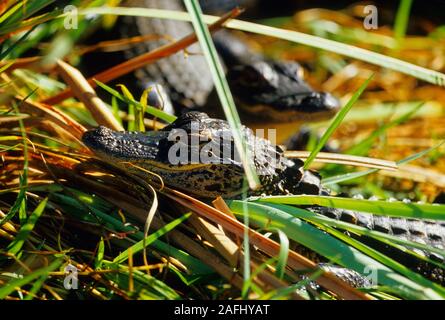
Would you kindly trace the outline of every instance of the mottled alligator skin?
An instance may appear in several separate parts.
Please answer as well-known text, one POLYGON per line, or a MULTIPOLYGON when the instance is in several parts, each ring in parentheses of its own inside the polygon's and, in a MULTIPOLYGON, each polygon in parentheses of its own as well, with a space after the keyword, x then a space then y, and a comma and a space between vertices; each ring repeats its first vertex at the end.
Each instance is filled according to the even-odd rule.
MULTIPOLYGON (((356 224, 367 228, 371 230, 379 231, 388 234, 394 235, 400 238, 419 243, 427 244, 440 249, 444 249, 445 239, 445 224, 434 221, 411 219, 396 218, 384 216, 374 215, 348 210, 322 207, 311 207, 310 210, 317 213, 336 219, 356 224)), ((432 259, 442 262, 444 257, 434 254, 429 254, 432 259)), ((418 253, 423 253, 416 249, 418 253)))
MULTIPOLYGON (((306 206, 305 209, 334 219, 358 225, 373 230, 396 236, 401 239, 423 244, 443 250, 445 249, 445 222, 439 222, 434 220, 397 218, 343 209, 333 208, 318 206, 306 206)), ((351 235, 368 245, 387 255, 397 261, 413 269, 434 282, 445 285, 445 270, 431 263, 421 261, 410 254, 401 251, 396 248, 366 236, 357 236, 351 235)), ((321 187, 321 178, 317 173, 305 171, 299 184, 299 190, 304 194, 330 195, 328 190, 321 187)), ((415 248, 408 248, 420 255, 442 264, 445 262, 445 257, 432 252, 422 250, 415 248)), ((361 282, 361 278, 354 278, 354 272, 351 276, 352 282, 361 282)), ((348 281, 343 275, 338 274, 343 280, 348 281)), ((411 202, 405 199, 404 202, 411 202)), ((375 200, 371 198, 368 200, 375 200)))
MULTIPOLYGON (((445 222, 440 222, 432 220, 409 219, 384 216, 343 209, 323 207, 321 206, 309 206, 305 208, 319 214, 338 220, 359 225, 367 228, 373 230, 396 236, 402 239, 428 245, 440 249, 445 249, 445 222)), ((310 175, 304 174, 299 184, 301 192, 306 194, 329 195, 329 191, 325 189, 321 186, 321 177, 316 173, 312 171, 310 175)), ((412 249, 418 253, 438 262, 444 262, 445 257, 429 252, 424 252, 418 249, 412 249)), ((373 197, 368 200, 376 200, 373 197)), ((405 199, 404 202, 411 202, 405 199)))
MULTIPOLYGON (((201 198, 213 198, 220 196, 231 198, 239 196, 243 191, 244 172, 241 162, 231 153, 219 152, 225 148, 233 151, 234 145, 232 133, 226 121, 209 118, 205 113, 190 112, 181 116, 174 122, 160 131, 146 132, 118 132, 102 127, 86 132, 83 137, 83 142, 102 159, 149 180, 152 175, 146 172, 154 172, 162 177, 166 185, 174 187, 201 198), (213 146, 212 152, 218 155, 209 162, 200 161, 195 163, 172 164, 169 154, 172 147, 178 144, 183 147, 188 158, 193 154, 208 154, 210 149, 206 149, 214 143, 221 143, 213 146), (172 140, 170 134, 175 134, 179 129, 186 133, 187 141, 177 141, 175 135, 172 140), (191 137, 204 138, 207 143, 191 144, 191 137), (131 163, 147 170, 142 171, 129 163, 131 163)), ((316 194, 329 195, 329 191, 322 188, 320 176, 315 172, 303 169, 303 162, 298 159, 287 159, 280 148, 271 144, 268 140, 254 136, 251 130, 244 127, 242 132, 252 155, 252 161, 260 178, 262 188, 251 195, 316 194)), ((445 223, 415 219, 392 218, 347 210, 310 206, 308 209, 326 216, 360 225, 406 239, 443 249, 445 245, 445 223)), ((409 261, 404 264, 414 268, 429 278, 440 283, 444 283, 443 270, 427 264, 419 263, 418 259, 410 260, 408 255, 383 245, 383 249, 396 260, 409 261)), ((443 257, 434 254, 424 253, 434 260, 443 261, 443 257)), ((360 240, 373 241, 362 236, 360 240)), ((377 241, 373 246, 382 247, 377 241)))

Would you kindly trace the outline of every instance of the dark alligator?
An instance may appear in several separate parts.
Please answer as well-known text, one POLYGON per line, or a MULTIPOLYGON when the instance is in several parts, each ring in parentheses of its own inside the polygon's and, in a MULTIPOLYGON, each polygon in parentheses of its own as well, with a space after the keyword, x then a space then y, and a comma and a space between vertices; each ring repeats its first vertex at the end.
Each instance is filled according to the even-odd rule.
MULTIPOLYGON (((319 174, 310 170, 303 170, 303 162, 298 159, 289 159, 283 156, 281 148, 272 144, 267 140, 255 136, 249 128, 243 127, 242 132, 247 144, 250 156, 261 181, 261 189, 254 191, 243 190, 244 171, 241 162, 234 151, 234 145, 231 131, 226 121, 210 118, 205 113, 189 112, 179 117, 176 121, 159 131, 145 132, 118 132, 102 127, 86 132, 83 137, 83 142, 100 158, 123 169, 149 180, 151 175, 138 167, 160 175, 165 184, 201 198, 213 198, 217 196, 233 198, 246 191, 253 195, 271 195, 304 194, 329 195, 329 191, 321 187, 319 174)), ((426 220, 393 218, 345 210, 312 206, 307 209, 330 217, 358 224, 373 230, 376 230, 443 249, 445 245, 445 224, 426 220)), ((425 266, 414 261, 414 267, 430 278, 444 284, 443 270, 429 265, 425 266)), ((395 259, 407 257, 397 250, 392 256, 395 259)), ((426 254, 431 258, 442 262, 444 257, 426 254)), ((384 250, 391 253, 391 247, 384 250)))
MULTIPOLYGON (((287 61, 274 61, 254 52, 238 37, 226 30, 221 30, 214 35, 214 41, 220 55, 225 63, 228 81, 235 98, 242 122, 250 127, 275 128, 279 131, 278 142, 284 142, 284 130, 281 130, 279 124, 286 124, 287 135, 297 131, 301 122, 329 119, 339 110, 339 101, 328 93, 314 91, 302 78, 302 68, 298 63, 287 61)), ((137 70, 136 75, 144 88, 156 83, 163 85, 175 106, 182 106, 181 110, 192 109, 205 112, 213 117, 222 118, 221 109, 212 93, 213 83, 211 75, 204 57, 198 54, 191 54, 185 57, 183 53, 179 53, 137 70)), ((127 37, 154 34, 166 36, 177 39, 193 32, 191 24, 186 22, 138 17, 125 17, 119 26, 123 36, 127 37)), ((129 6, 177 10, 185 11, 181 0, 132 0, 124 3, 129 6)), ((202 2, 207 11, 219 13, 238 4, 246 4, 253 1, 206 0, 202 2)), ((143 42, 126 51, 127 58, 131 58, 156 48, 168 42, 166 39, 143 42)), ((187 49, 192 53, 200 52, 200 47, 196 44, 187 49)))

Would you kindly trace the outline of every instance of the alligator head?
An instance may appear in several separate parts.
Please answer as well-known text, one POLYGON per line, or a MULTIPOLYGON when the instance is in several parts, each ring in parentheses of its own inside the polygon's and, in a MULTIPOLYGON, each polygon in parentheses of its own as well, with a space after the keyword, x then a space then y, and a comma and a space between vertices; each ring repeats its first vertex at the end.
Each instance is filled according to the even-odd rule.
MULTIPOLYGON (((160 131, 142 132, 119 132, 111 130, 102 126, 84 133, 82 140, 99 158, 145 178, 152 178, 150 172, 158 174, 163 180, 166 185, 182 190, 200 197, 210 198, 218 196, 233 197, 241 194, 247 188, 244 182, 244 172, 242 162, 235 148, 232 132, 227 122, 222 120, 210 118, 205 113, 195 112, 190 112, 180 116, 177 120, 160 131)), ((267 140, 255 136, 250 129, 244 127, 240 130, 245 139, 250 160, 254 164, 256 171, 259 176, 262 187, 257 193, 278 194, 295 193, 302 178, 307 175, 302 169, 302 163, 299 159, 291 160, 284 157, 280 148, 273 145, 267 140)))
POLYGON ((259 54, 252 52, 242 40, 224 31, 220 31, 213 37, 219 52, 227 66, 227 79, 242 112, 249 117, 249 121, 262 120, 274 122, 317 121, 331 118, 340 108, 340 102, 330 93, 314 91, 303 79, 303 69, 298 63, 291 61, 279 61, 266 58, 259 54))

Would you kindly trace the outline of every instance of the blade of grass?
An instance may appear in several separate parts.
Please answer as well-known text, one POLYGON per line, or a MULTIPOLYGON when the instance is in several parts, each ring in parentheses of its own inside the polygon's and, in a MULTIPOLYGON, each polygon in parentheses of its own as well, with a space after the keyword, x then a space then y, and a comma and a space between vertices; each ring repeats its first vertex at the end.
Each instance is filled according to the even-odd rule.
POLYGON ((419 152, 405 158, 397 162, 398 165, 402 165, 415 160, 421 157, 422 157, 432 151, 437 149, 442 146, 445 142, 445 139, 434 146, 425 150, 419 152))
POLYGON ((304 279, 296 283, 286 287, 277 289, 276 290, 272 290, 268 292, 259 298, 259 300, 277 300, 281 298, 286 297, 304 287, 310 284, 311 282, 316 280, 319 276, 323 274, 324 270, 320 268, 304 279))
MULTIPOLYGON (((349 173, 335 176, 327 178, 322 180, 322 185, 325 186, 342 182, 358 178, 376 172, 380 169, 371 169, 369 170, 349 173)), ((415 160, 442 146, 445 142, 445 140, 432 147, 422 151, 414 154, 396 162, 397 165, 399 166, 415 160)))
MULTIPOLYGON (((97 80, 95 80, 96 84, 103 89, 109 93, 114 97, 126 103, 140 106, 140 104, 138 101, 129 99, 129 98, 115 90, 103 83, 97 80)), ((150 106, 146 106, 145 111, 150 114, 169 123, 170 123, 176 120, 176 116, 171 115, 166 113, 161 110, 154 108, 150 106)))
POLYGON ((227 120, 232 131, 236 149, 240 156, 250 188, 254 190, 258 188, 260 184, 247 147, 243 137, 241 124, 234 100, 232 95, 221 64, 209 31, 202 19, 202 12, 197 0, 184 0, 185 5, 189 13, 198 39, 205 56, 211 72, 215 86, 227 120))
MULTIPOLYGON (((445 250, 408 240, 403 239, 386 233, 368 229, 358 225, 327 217, 323 215, 314 213, 305 209, 296 207, 292 207, 285 205, 278 205, 283 209, 294 208, 290 210, 284 210, 290 212, 291 210, 293 215, 301 219, 316 223, 338 228, 365 236, 368 236, 389 244, 396 244, 436 253, 445 257, 445 250)), ((277 207, 274 203, 272 206, 277 207)))
POLYGON ((371 80, 374 74, 372 74, 360 87, 354 94, 345 106, 341 109, 331 123, 326 131, 320 139, 315 148, 311 152, 309 156, 304 163, 304 169, 307 169, 316 157, 318 153, 323 147, 333 133, 341 123, 346 115, 364 91, 371 80))
POLYGON ((0 67, 0 74, 7 70, 8 68, 14 64, 14 61, 12 61, 0 67))
MULTIPOLYGON (((148 299, 161 300, 175 300, 180 298, 179 294, 172 288, 167 285, 162 279, 157 279, 153 276, 146 273, 141 270, 132 270, 133 282, 134 280, 136 291, 141 295, 138 297, 131 297, 134 299, 144 299, 144 295, 139 289, 151 297, 148 299)), ((119 270, 117 284, 118 282, 119 287, 127 287, 128 285, 130 274, 128 267, 114 262, 104 260, 104 267, 113 270, 119 270)), ((105 277, 110 278, 116 281, 116 277, 113 276, 112 278, 105 275, 105 277)))
POLYGON ((362 140, 354 146, 348 149, 345 153, 356 155, 365 155, 368 151, 372 145, 375 140, 389 129, 396 126, 401 124, 409 120, 413 115, 417 113, 424 104, 424 102, 421 102, 411 110, 390 122, 383 125, 378 128, 374 131, 366 138, 362 140))
POLYGON ((128 121, 127 130, 130 131, 135 131, 136 129, 137 118, 135 109, 137 109, 135 105, 132 101, 136 101, 131 93, 126 87, 125 85, 121 84, 117 85, 119 86, 121 90, 124 97, 129 101, 128 106, 128 115, 130 119, 128 121))
POLYGON ((366 212, 379 215, 394 217, 440 220, 445 220, 445 205, 413 203, 407 203, 399 201, 392 202, 379 200, 370 200, 336 197, 331 196, 301 195, 296 195, 292 196, 266 196, 251 199, 263 202, 298 205, 317 205, 334 208, 339 208, 362 212, 366 212))
MULTIPOLYGON (((248 297, 248 293, 250 289, 253 289, 254 282, 253 280, 270 265, 274 263, 276 260, 276 258, 270 258, 255 269, 254 271, 249 277, 243 284, 242 292, 241 294, 244 300, 248 297)), ((258 291, 254 290, 256 294, 261 295, 265 294, 259 288, 258 291)))
POLYGON ((37 221, 43 213, 47 203, 48 199, 46 198, 40 202, 36 208, 21 227, 18 233, 13 241, 8 245, 7 249, 8 253, 16 255, 20 252, 25 242, 29 235, 32 231, 37 221))
POLYGON ((31 16, 35 13, 49 5, 56 0, 34 0, 32 1, 19 1, 16 5, 12 7, 5 13, 0 18, 0 26, 2 27, 22 21, 31 16))
POLYGON ((380 169, 370 169, 368 170, 354 172, 343 174, 338 175, 323 179, 322 180, 322 186, 326 186, 355 179, 377 172, 380 169))
POLYGON ((62 261, 63 260, 59 259, 52 262, 49 266, 41 268, 36 271, 21 278, 7 282, 4 286, 0 288, 0 299, 6 298, 7 296, 23 286, 28 284, 33 281, 33 280, 42 276, 48 277, 48 274, 56 269, 61 265, 62 261))
POLYGON ((111 110, 113 114, 113 115, 117 121, 118 121, 120 125, 123 125, 122 120, 119 115, 119 106, 117 100, 118 99, 114 96, 112 96, 111 105, 111 110))
POLYGON ((400 42, 405 36, 409 21, 409 17, 412 4, 413 0, 400 0, 399 7, 396 14, 394 25, 394 35, 398 43, 400 44, 400 42))
POLYGON ((102 236, 100 241, 99 241, 97 253, 95 257, 94 263, 95 269, 99 269, 102 265, 104 260, 105 246, 103 237, 102 236))
POLYGON ((47 277, 47 275, 45 274, 41 276, 34 282, 34 283, 28 293, 24 298, 24 300, 32 300, 34 297, 38 292, 43 285, 47 277))
POLYGON ((142 250, 147 246, 154 242, 157 239, 161 237, 179 225, 184 221, 190 217, 191 213, 188 213, 174 220, 166 225, 162 228, 153 233, 149 236, 143 239, 127 249, 114 258, 113 263, 122 263, 128 259, 129 254, 129 250, 132 250, 133 255, 142 250))
MULTIPOLYGON (((0 27, 0 35, 6 36, 10 33, 15 33, 39 27, 46 22, 60 18, 61 14, 62 14, 62 10, 57 10, 52 12, 51 12, 15 23, 10 24, 0 27)), ((19 48, 18 51, 23 53, 23 49, 19 48)), ((22 45, 28 46, 28 43, 23 43, 22 45)))
MULTIPOLYGON (((352 155, 327 152, 319 152, 314 160, 314 161, 319 162, 323 162, 331 164, 341 164, 355 166, 361 166, 370 168, 374 168, 387 170, 394 171, 398 168, 395 162, 387 160, 352 155)), ((304 151, 285 151, 284 155, 289 158, 297 158, 303 160, 307 159, 310 155, 310 152, 304 151)))
POLYGON ((277 233, 279 237, 280 243, 280 250, 277 261, 276 268, 276 276, 280 278, 281 279, 284 277, 285 269, 287 265, 288 254, 289 250, 289 240, 285 233, 281 230, 277 228, 269 228, 266 230, 271 231, 277 233))
MULTIPOLYGON (((246 288, 246 290, 242 290, 242 298, 247 299, 249 293, 247 289, 250 287, 245 285, 251 277, 250 258, 250 246, 249 227, 250 223, 249 222, 249 214, 246 205, 243 209, 243 246, 244 252, 243 261, 244 259, 243 268, 243 289, 246 288)), ((243 189, 246 190, 246 181, 247 180, 243 179, 243 189)), ((242 196, 244 200, 247 196, 247 192, 243 192, 242 196)))
POLYGON ((0 53, 0 60, 3 60, 9 53, 13 51, 16 46, 21 43, 24 42, 29 35, 34 29, 35 28, 32 28, 25 33, 16 41, 11 45, 9 45, 7 49, 4 51, 0 53))
POLYGON ((1 15, 0 20, 0 25, 2 24, 9 18, 18 10, 20 9, 23 4, 23 2, 18 2, 1 15))
POLYGON ((150 93, 153 89, 153 87, 148 87, 150 88, 145 89, 142 94, 140 98, 140 103, 142 107, 143 108, 139 110, 139 114, 137 118, 137 121, 138 131, 146 132, 145 131, 144 116, 146 107, 148 106, 148 97, 150 93))
POLYGON ((0 17, 0 35, 6 35, 7 33, 14 32, 16 33, 27 28, 31 28, 27 33, 29 34, 31 30, 32 30, 39 24, 49 20, 54 19, 61 14, 61 10, 51 11, 53 12, 48 12, 40 16, 27 19, 40 10, 41 10, 56 0, 36 0, 34 1, 17 1, 17 4, 12 7, 0 17))
MULTIPOLYGON (((28 183, 28 168, 29 164, 28 157, 28 148, 26 130, 22 119, 18 119, 19 124, 22 138, 23 142, 23 155, 24 159, 23 164, 23 173, 20 175, 19 180, 20 189, 16 200, 6 216, 0 220, 0 226, 8 221, 13 218, 16 213, 21 210, 23 211, 26 207, 26 190, 28 183)), ((19 109, 15 103, 13 103, 13 107, 16 113, 19 114, 19 109)), ((22 101, 26 101, 35 91, 34 89, 27 97, 25 97, 22 101)))

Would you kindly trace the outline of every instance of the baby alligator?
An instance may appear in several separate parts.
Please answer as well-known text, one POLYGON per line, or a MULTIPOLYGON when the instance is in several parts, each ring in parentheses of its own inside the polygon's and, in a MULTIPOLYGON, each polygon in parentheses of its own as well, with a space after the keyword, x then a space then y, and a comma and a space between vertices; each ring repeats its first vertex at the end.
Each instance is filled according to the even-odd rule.
MULTIPOLYGON (((298 159, 287 159, 280 147, 271 144, 268 140, 255 136, 251 129, 245 127, 241 130, 246 142, 250 156, 261 182, 261 189, 253 192, 245 189, 243 166, 235 150, 232 133, 226 121, 208 117, 205 113, 190 112, 180 116, 172 123, 160 131, 142 132, 116 132, 102 126, 84 133, 83 142, 99 157, 105 161, 123 168, 129 172, 147 179, 153 177, 141 168, 160 175, 166 185, 184 191, 189 194, 202 198, 213 198, 217 196, 233 198, 246 191, 253 195, 319 194, 328 195, 328 190, 321 188, 320 177, 315 171, 303 170, 303 162, 298 159)), ((445 225, 435 222, 417 219, 392 218, 345 210, 320 207, 308 207, 313 211, 333 218, 355 223, 371 229, 391 234, 442 249, 445 247, 445 225)), ((443 277, 443 272, 436 268, 432 277, 443 277)), ((443 261, 443 257, 426 253, 432 259, 443 261)), ((400 251, 395 258, 402 255, 400 251)))

